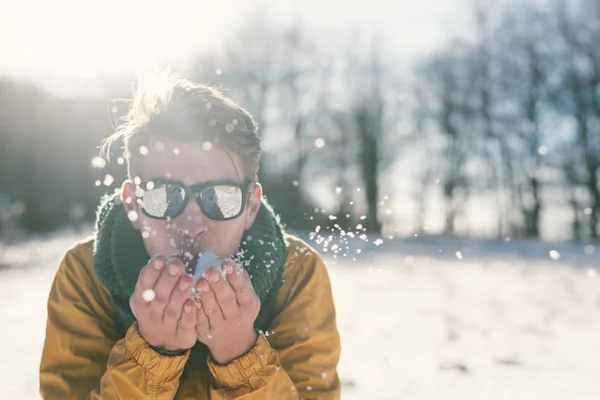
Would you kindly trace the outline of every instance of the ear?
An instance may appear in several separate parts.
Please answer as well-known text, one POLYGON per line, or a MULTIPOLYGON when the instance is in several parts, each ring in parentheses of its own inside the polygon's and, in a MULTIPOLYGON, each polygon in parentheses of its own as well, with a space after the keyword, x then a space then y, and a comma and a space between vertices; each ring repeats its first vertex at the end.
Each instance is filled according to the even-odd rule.
POLYGON ((262 188, 261 184, 257 182, 253 190, 249 196, 247 215, 245 228, 246 230, 250 229, 256 218, 260 209, 262 196, 263 196, 262 188))
MULTIPOLYGON (((126 212, 129 213, 131 210, 139 214, 140 210, 139 212, 137 205, 137 200, 135 194, 135 188, 134 184, 129 180, 125 180, 122 186, 121 193, 121 200, 126 212)), ((130 220, 132 225, 136 230, 140 230, 140 220, 139 215, 135 222, 130 220)))

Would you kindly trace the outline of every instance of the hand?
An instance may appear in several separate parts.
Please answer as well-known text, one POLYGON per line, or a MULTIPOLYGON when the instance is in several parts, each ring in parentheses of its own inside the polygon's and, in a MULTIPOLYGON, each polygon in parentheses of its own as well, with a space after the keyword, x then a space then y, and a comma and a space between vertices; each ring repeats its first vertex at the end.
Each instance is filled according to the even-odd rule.
POLYGON ((167 261, 164 256, 159 255, 152 258, 145 267, 141 270, 134 293, 130 299, 130 307, 137 321, 140 334, 150 345, 168 350, 186 350, 192 347, 197 339, 195 330, 196 316, 194 302, 189 298, 193 282, 192 278, 183 274, 183 264, 181 260, 175 259, 167 261), (149 302, 143 299, 143 292, 149 289, 154 290, 155 295, 153 300, 149 302))
POLYGON ((198 281, 197 286, 201 301, 197 305, 196 325, 197 339, 208 347, 214 360, 220 364, 226 364, 248 352, 254 345, 257 339, 257 335, 254 329, 254 324, 260 309, 260 300, 254 291, 248 274, 242 266, 235 265, 231 262, 225 262, 220 269, 210 268, 206 273, 206 278, 198 281))

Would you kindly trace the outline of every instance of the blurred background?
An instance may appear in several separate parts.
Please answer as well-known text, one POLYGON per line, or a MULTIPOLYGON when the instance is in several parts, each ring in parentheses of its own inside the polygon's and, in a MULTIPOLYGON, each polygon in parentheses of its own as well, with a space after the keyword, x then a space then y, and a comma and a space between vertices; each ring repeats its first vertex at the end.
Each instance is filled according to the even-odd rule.
MULTIPOLYGON (((0 286, 0 301, 13 301, 30 277, 41 275, 37 300, 36 352, 29 350, 26 382, 5 374, 5 390, 12 395, 35 392, 37 363, 44 329, 45 298, 60 255, 80 236, 91 232, 99 197, 120 187, 125 175, 123 159, 117 156, 109 163, 98 157, 100 141, 113 132, 117 120, 128 108, 120 99, 131 97, 136 77, 160 65, 172 65, 186 78, 216 85, 254 115, 265 142, 260 177, 267 196, 287 225, 328 255, 346 354, 366 345, 374 329, 397 350, 398 358, 390 357, 389 346, 372 355, 372 371, 388 371, 366 378, 360 365, 367 361, 343 355, 341 368, 345 394, 359 398, 440 398, 441 391, 450 398, 512 398, 598 398, 591 373, 600 367, 600 287, 596 278, 600 209, 600 4, 597 0, 445 0, 399 1, 269 0, 147 2, 139 0, 91 2, 56 0, 52 2, 0 0, 0 286), (381 302, 381 316, 362 331, 354 322, 355 290, 381 302), (528 367, 524 373, 488 370, 481 366, 528 367), (478 370, 490 372, 475 383, 457 380, 478 370), (490 320, 488 307, 505 309, 504 318, 490 320), (44 273, 21 271, 32 262, 45 266, 44 273), (353 232, 352 240, 343 237, 344 251, 335 243, 341 233, 353 232), (422 359, 420 363, 406 363, 406 354, 422 359), (490 353, 489 363, 478 356, 490 353), (400 307, 391 314, 389 303, 400 307), (459 378, 447 378, 448 369, 459 378)), ((20 328, 4 332, 4 343, 18 348, 20 328)), ((12 318, 15 325, 26 322, 18 312, 0 308, 2 318, 12 318)))
POLYGON ((172 64, 186 77, 216 85, 254 114, 266 142, 261 178, 269 198, 291 227, 309 229, 335 215, 340 226, 356 226, 365 214, 364 228, 400 236, 422 233, 500 238, 529 237, 551 240, 589 240, 598 238, 600 142, 600 3, 594 0, 562 1, 468 1, 428 0, 416 6, 409 3, 309 2, 300 6, 290 1, 266 2, 241 1, 216 5, 182 0, 164 4, 131 1, 79 2, 64 0, 49 3, 26 1, 0 3, 0 228, 8 238, 14 228, 42 231, 93 220, 99 195, 121 185, 124 168, 97 160, 99 141, 111 133, 116 119, 126 111, 126 105, 113 100, 131 97, 136 74, 158 64, 172 64))

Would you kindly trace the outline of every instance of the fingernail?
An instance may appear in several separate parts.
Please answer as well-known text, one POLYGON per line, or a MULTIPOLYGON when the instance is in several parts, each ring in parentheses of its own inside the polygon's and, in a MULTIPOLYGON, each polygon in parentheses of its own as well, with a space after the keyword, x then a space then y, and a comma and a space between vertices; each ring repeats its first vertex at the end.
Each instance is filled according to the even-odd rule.
POLYGON ((185 280, 181 280, 179 286, 179 290, 183 292, 187 290, 190 286, 190 285, 189 281, 185 280))
POLYGON ((225 265, 225 269, 227 273, 228 274, 232 274, 234 269, 233 265, 229 264, 227 264, 225 265))
POLYGON ((206 282, 202 282, 199 286, 199 290, 202 292, 206 293, 209 292, 209 287, 207 283, 206 282))
POLYGON ((209 278, 210 282, 214 283, 218 282, 220 278, 220 274, 215 271, 212 271, 209 276, 209 278))
POLYGON ((200 310, 202 307, 202 306, 201 302, 195 302, 195 305, 196 309, 200 310))
POLYGON ((185 303, 184 308, 185 313, 190 313, 191 309, 191 306, 187 304, 186 305, 185 303))
POLYGON ((162 258, 158 258, 160 259, 155 260, 153 265, 154 269, 158 270, 159 272, 164 266, 164 260, 162 258))
POLYGON ((169 268, 169 274, 173 276, 176 276, 179 272, 179 267, 177 265, 171 264, 169 268))

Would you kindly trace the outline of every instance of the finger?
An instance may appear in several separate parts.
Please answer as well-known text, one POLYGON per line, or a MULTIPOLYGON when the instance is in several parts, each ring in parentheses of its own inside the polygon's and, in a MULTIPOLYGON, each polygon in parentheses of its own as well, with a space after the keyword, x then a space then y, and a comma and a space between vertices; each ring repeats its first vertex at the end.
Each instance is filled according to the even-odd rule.
POLYGON ((164 313, 164 309, 170 301, 171 295, 175 286, 178 281, 182 271, 183 271, 183 264, 181 260, 173 258, 173 259, 168 260, 167 264, 154 288, 156 295, 155 299, 151 302, 153 310, 160 314, 161 319, 164 313))
POLYGON ((195 331, 196 319, 196 309, 194 303, 191 299, 186 299, 183 304, 183 309, 181 313, 181 317, 178 322, 177 327, 177 335, 182 338, 189 336, 190 333, 195 331))
POLYGON ((206 280, 202 279, 199 283, 198 287, 200 292, 200 298, 203 310, 208 318, 211 330, 214 330, 223 321, 224 317, 217 301, 214 293, 209 284, 206 280))
POLYGON ((141 270, 136 284, 136 288, 135 293, 141 297, 143 292, 148 289, 153 289, 160 277, 163 269, 166 264, 166 259, 163 255, 159 255, 152 258, 145 267, 141 270))
POLYGON ((149 309, 149 303, 144 298, 144 292, 148 290, 152 290, 160 277, 166 263, 166 258, 160 254, 151 259, 145 267, 140 271, 134 292, 130 298, 130 306, 136 317, 140 317, 141 313, 147 313, 149 309))
POLYGON ((175 331, 177 329, 178 321, 181 320, 184 303, 189 299, 191 290, 193 285, 193 279, 186 275, 181 275, 171 294, 171 297, 167 305, 164 310, 163 322, 165 325, 172 326, 175 331))
POLYGON ((237 265, 233 268, 228 268, 226 265, 227 271, 227 278, 230 285, 235 292, 237 303, 242 307, 254 304, 256 302, 257 298, 248 274, 242 266, 237 265))
POLYGON ((215 295, 216 299, 225 319, 233 318, 239 313, 239 307, 236 300, 236 296, 235 292, 227 280, 222 272, 228 271, 225 265, 221 271, 213 268, 209 269, 206 274, 208 280, 215 295))
POLYGON ((202 307, 201 303, 196 303, 196 309, 197 307, 196 316, 196 321, 195 328, 198 338, 201 339, 210 338, 210 327, 208 318, 205 313, 202 307))

